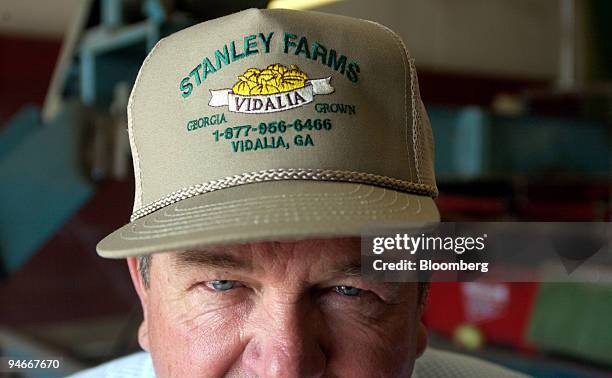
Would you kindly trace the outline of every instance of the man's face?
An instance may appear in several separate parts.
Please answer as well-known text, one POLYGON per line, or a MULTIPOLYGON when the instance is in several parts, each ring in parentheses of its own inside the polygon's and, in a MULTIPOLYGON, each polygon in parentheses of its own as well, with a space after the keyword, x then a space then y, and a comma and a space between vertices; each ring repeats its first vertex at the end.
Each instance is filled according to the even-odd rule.
POLYGON ((359 276, 360 251, 359 238, 282 242, 268 242, 210 248, 200 251, 174 252, 154 255, 151 261, 149 287, 145 287, 137 269, 137 259, 128 259, 133 280, 142 302, 145 317, 139 336, 142 347, 151 353, 157 375, 161 377, 218 377, 223 376, 298 377, 317 376, 375 377, 410 376, 415 358, 425 349, 426 339, 425 330, 420 321, 417 283, 398 284, 367 282, 359 276))

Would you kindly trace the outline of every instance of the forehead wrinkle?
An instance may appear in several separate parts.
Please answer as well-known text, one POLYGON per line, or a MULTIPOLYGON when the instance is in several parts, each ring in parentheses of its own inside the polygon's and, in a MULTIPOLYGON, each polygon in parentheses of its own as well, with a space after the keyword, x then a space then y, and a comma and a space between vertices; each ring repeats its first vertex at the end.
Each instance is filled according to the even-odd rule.
POLYGON ((296 263, 295 243, 291 242, 266 242, 254 243, 250 245, 253 256, 253 263, 257 265, 257 269, 263 271, 272 276, 288 277, 293 275, 292 274, 291 270, 296 268, 300 265, 296 263))
POLYGON ((215 269, 230 269, 247 271, 249 272, 253 270, 251 259, 245 253, 239 254, 242 256, 237 256, 237 254, 227 251, 197 250, 188 250, 176 254, 172 260, 174 265, 179 268, 201 267, 215 269))
POLYGON ((333 242, 326 240, 308 240, 295 242, 277 242, 259 243, 253 246, 253 263, 260 269, 274 276, 286 278, 291 277, 305 283, 313 281, 327 280, 332 277, 361 277, 361 265, 359 253, 346 255, 346 243, 333 242))

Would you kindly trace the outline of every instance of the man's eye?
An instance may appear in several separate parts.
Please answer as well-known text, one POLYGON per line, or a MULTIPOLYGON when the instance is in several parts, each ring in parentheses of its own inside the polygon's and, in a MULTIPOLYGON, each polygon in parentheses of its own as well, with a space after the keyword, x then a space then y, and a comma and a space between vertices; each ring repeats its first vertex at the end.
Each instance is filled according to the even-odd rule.
POLYGON ((337 286, 333 288, 337 293, 348 296, 358 296, 362 291, 362 289, 350 286, 337 286))
POLYGON ((208 281, 206 284, 208 287, 216 291, 227 291, 240 286, 240 285, 237 281, 227 280, 215 280, 211 281, 208 281))

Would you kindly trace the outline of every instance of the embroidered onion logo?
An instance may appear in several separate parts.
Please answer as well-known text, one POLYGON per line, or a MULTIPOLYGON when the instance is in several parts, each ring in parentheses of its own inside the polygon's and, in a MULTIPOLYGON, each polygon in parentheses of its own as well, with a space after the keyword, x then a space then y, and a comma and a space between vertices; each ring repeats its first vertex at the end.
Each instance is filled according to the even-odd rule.
POLYGON ((277 63, 270 65, 264 69, 250 68, 238 77, 238 81, 233 85, 231 89, 211 90, 211 98, 208 106, 228 106, 230 112, 247 113, 267 113, 287 110, 305 105, 313 101, 315 95, 334 93, 334 89, 330 83, 331 77, 313 80, 309 79, 308 75, 293 64, 289 68, 281 64, 277 63))
POLYGON ((262 70, 255 68, 250 68, 242 75, 238 77, 239 80, 232 88, 233 93, 244 96, 255 95, 267 95, 282 92, 287 92, 304 87, 305 83, 308 78, 307 74, 300 70, 296 65, 292 64, 290 69, 281 64, 273 64, 262 70))

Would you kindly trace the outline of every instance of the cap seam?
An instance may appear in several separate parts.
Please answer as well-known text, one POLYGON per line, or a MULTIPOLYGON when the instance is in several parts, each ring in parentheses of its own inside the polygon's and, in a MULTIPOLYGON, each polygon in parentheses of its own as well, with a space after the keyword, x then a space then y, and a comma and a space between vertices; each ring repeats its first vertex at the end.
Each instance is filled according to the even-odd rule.
MULTIPOLYGON (((311 199, 321 197, 334 197, 333 200, 348 198, 353 199, 359 199, 363 200, 368 194, 365 196, 363 195, 351 196, 358 192, 363 185, 359 184, 358 187, 350 191, 343 193, 325 194, 317 193, 296 193, 289 195, 285 194, 273 195, 268 195, 257 197, 257 201, 263 199, 266 201, 274 202, 280 198, 296 198, 300 199, 305 198, 311 199)), ((218 208, 227 209, 231 207, 248 207, 252 205, 256 198, 246 198, 241 200, 225 201, 182 209, 178 204, 174 209, 174 213, 193 214, 197 212, 200 212, 218 208)), ((173 217, 176 215, 168 215, 167 212, 163 212, 166 217, 173 217)))
MULTIPOLYGON (((188 220, 194 218, 203 213, 212 214, 226 213, 236 211, 245 211, 253 206, 257 206, 261 204, 274 204, 281 198, 284 200, 291 199, 293 208, 302 201, 306 201, 310 204, 314 202, 323 202, 318 200, 324 198, 337 204, 343 200, 358 201, 361 205, 368 206, 381 203, 385 198, 386 189, 381 188, 381 195, 376 199, 369 201, 367 199, 375 190, 374 186, 369 186, 370 191, 367 195, 352 196, 350 192, 335 194, 332 199, 331 196, 327 196, 320 193, 296 193, 284 195, 272 196, 267 195, 249 198, 249 202, 236 203, 236 201, 229 201, 186 208, 180 208, 180 203, 176 203, 174 207, 170 208, 165 208, 163 212, 157 213, 163 216, 165 220, 153 219, 158 223, 168 223, 174 218, 179 218, 182 220, 188 220)), ((396 198, 390 203, 384 203, 381 207, 388 207, 393 205, 397 200, 398 191, 391 191, 396 198)), ((364 186, 359 183, 359 187, 364 186)))

